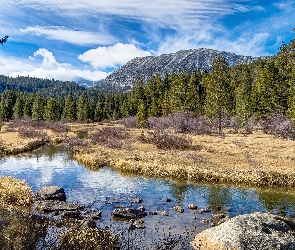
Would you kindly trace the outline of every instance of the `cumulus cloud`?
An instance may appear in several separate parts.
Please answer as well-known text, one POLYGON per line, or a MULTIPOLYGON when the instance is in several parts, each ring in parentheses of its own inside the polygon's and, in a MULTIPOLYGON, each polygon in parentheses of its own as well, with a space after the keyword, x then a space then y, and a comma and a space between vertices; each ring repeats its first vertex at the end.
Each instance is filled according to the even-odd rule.
MULTIPOLYGON (((98 71, 94 70, 92 71, 88 69, 79 69, 75 68, 71 65, 66 63, 60 63, 56 61, 56 59, 52 53, 46 49, 42 48, 34 52, 34 60, 30 60, 32 63, 31 65, 29 61, 23 62, 19 62, 18 68, 14 66, 14 68, 22 69, 23 70, 15 71, 10 71, 9 76, 16 76, 20 75, 27 76, 27 75, 34 76, 40 78, 54 78, 60 80, 71 80, 75 81, 83 78, 88 80, 95 81, 105 78, 109 73, 102 71, 98 71), (38 60, 35 60, 39 56, 43 57, 42 62, 38 64, 38 60)), ((9 71, 9 69, 6 70, 9 71)))
POLYGON ((54 27, 56 26, 46 27, 35 26, 33 27, 28 27, 24 29, 20 29, 22 33, 26 34, 28 33, 33 34, 37 36, 44 36, 47 38, 55 40, 63 41, 69 43, 81 45, 98 44, 110 44, 114 42, 114 39, 112 35, 103 33, 95 33, 84 31, 82 31, 70 30, 63 27, 54 27))
POLYGON ((138 48, 132 44, 128 44, 118 43, 110 47, 102 46, 95 49, 89 50, 82 54, 77 57, 84 62, 90 63, 95 69, 102 69, 111 68, 125 63, 133 58, 137 57, 150 56, 151 54, 150 52, 142 50, 138 48))

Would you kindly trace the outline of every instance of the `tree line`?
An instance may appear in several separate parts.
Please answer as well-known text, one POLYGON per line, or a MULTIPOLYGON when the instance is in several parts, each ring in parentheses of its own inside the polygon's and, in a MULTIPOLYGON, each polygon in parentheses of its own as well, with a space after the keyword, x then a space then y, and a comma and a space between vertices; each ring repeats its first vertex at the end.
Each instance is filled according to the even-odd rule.
MULTIPOLYGON (((252 116, 262 119, 269 117, 272 113, 279 112, 295 121, 295 38, 288 44, 283 43, 279 52, 276 56, 258 60, 250 64, 240 64, 232 67, 228 66, 225 59, 220 56, 216 57, 210 71, 204 71, 196 70, 191 72, 180 69, 162 78, 159 74, 154 74, 146 84, 139 78, 134 88, 129 93, 105 93, 89 91, 75 86, 70 82, 62 83, 69 86, 68 92, 59 92, 49 93, 58 89, 58 83, 53 81, 51 88, 45 87, 47 80, 43 80, 44 88, 39 89, 34 93, 29 93, 21 88, 15 89, 6 88, 1 94, 0 105, 0 119, 5 120, 29 117, 35 120, 58 121, 101 121, 107 119, 116 119, 133 116, 137 116, 137 123, 139 127, 146 126, 147 118, 165 116, 177 112, 193 112, 196 116, 203 115, 209 119, 217 119, 219 128, 224 117, 236 117, 239 125, 243 127, 252 116)), ((19 86, 26 86, 19 76, 19 86)))

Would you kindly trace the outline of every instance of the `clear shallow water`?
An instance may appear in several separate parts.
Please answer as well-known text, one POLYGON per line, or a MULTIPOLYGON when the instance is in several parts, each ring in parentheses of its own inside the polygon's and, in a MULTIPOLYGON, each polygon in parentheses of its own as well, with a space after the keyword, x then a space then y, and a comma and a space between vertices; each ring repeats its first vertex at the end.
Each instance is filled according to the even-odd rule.
POLYGON ((64 188, 67 196, 67 201, 76 201, 86 205, 92 205, 93 209, 102 209, 102 219, 97 222, 97 226, 103 228, 107 226, 111 231, 122 235, 122 249, 127 249, 127 235, 128 222, 114 220, 111 214, 115 204, 104 204, 107 199, 119 201, 121 205, 138 207, 142 205, 148 211, 164 210, 170 212, 168 217, 159 215, 153 216, 149 215, 144 218, 146 229, 132 231, 129 237, 129 249, 189 249, 189 243, 196 234, 211 226, 200 222, 203 220, 211 220, 211 214, 215 212, 220 211, 232 217, 236 215, 258 211, 267 212, 294 217, 295 205, 295 191, 287 192, 283 190, 261 190, 221 185, 195 184, 159 179, 148 179, 141 177, 124 176, 108 168, 103 168, 96 172, 91 171, 74 161, 62 147, 55 147, 49 146, 28 154, 15 157, 4 158, 0 160, 0 176, 9 175, 21 179, 25 179, 34 190, 51 185, 57 185, 64 188), (200 208, 212 207, 212 213, 197 214, 185 208, 190 203, 194 203, 200 208), (180 238, 179 243, 173 248, 165 246, 165 242, 180 238), (183 206, 186 210, 181 215, 170 208, 177 205, 183 206), (139 197, 143 200, 143 204, 132 204, 129 198, 139 197), (171 203, 163 202, 167 198, 171 198, 171 203))

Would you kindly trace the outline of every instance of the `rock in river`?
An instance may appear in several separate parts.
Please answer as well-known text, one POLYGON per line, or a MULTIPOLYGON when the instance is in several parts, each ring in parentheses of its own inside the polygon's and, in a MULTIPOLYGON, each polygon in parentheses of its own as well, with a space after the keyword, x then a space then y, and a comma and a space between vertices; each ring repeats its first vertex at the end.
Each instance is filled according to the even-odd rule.
POLYGON ((34 204, 34 209, 40 212, 51 213, 51 212, 60 211, 77 211, 83 208, 80 205, 72 203, 64 202, 65 201, 51 200, 46 200, 44 201, 36 201, 34 204))
POLYGON ((64 189, 60 187, 56 186, 49 186, 47 187, 41 188, 40 190, 36 191, 35 195, 35 199, 38 200, 55 200, 66 201, 66 195, 64 189))
POLYGON ((195 237, 191 244, 194 249, 203 250, 211 250, 215 249, 224 250, 266 249, 272 250, 277 249, 295 249, 295 223, 286 218, 264 213, 258 213, 247 214, 234 217, 218 226, 207 229, 195 236, 195 237))
POLYGON ((142 218, 146 216, 147 214, 147 213, 138 209, 128 208, 121 208, 117 209, 114 209, 113 212, 113 216, 123 218, 129 219, 142 218))

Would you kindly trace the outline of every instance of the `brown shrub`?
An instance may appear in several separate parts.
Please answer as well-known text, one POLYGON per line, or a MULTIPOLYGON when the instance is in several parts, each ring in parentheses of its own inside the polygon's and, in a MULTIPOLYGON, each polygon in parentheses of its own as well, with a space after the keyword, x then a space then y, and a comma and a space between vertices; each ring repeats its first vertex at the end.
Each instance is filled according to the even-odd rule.
POLYGON ((123 128, 119 127, 107 127, 103 128, 98 130, 98 131, 91 135, 89 137, 92 143, 100 143, 104 146, 110 148, 122 148, 124 145, 124 140, 126 140, 130 138, 131 137, 129 133, 123 128))
POLYGON ((170 150, 174 149, 181 150, 189 148, 192 144, 192 140, 180 136, 174 135, 171 134, 164 130, 156 130, 153 132, 149 132, 148 142, 155 144, 159 149, 165 149, 170 150))

